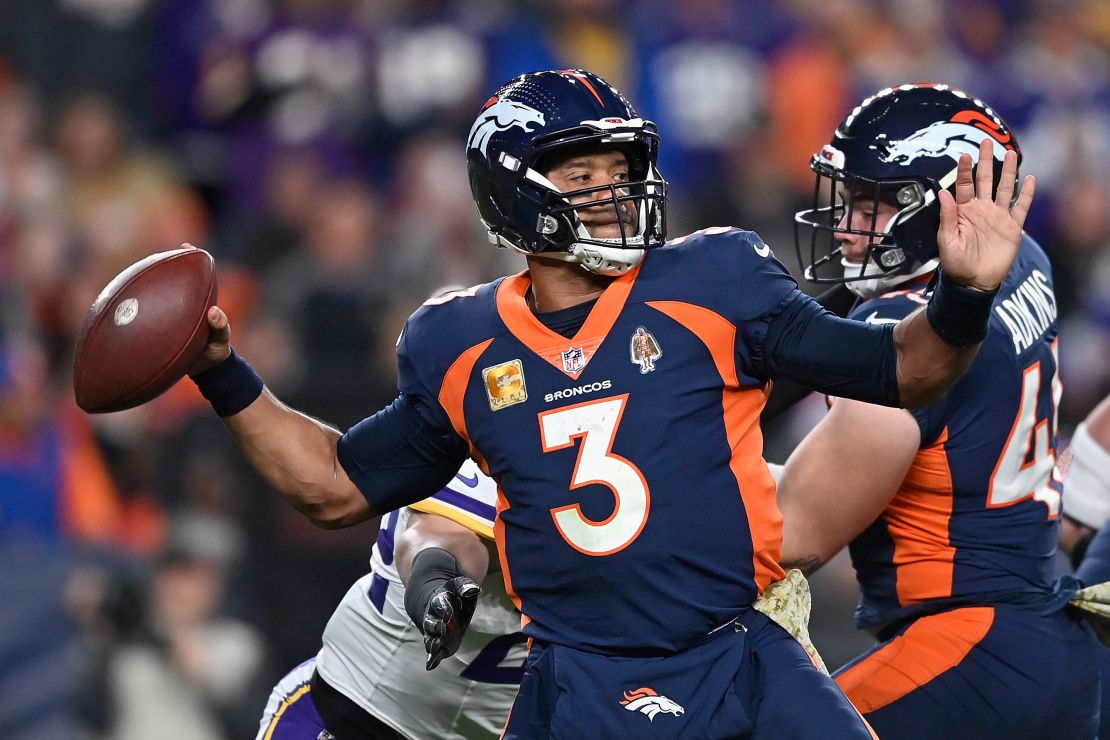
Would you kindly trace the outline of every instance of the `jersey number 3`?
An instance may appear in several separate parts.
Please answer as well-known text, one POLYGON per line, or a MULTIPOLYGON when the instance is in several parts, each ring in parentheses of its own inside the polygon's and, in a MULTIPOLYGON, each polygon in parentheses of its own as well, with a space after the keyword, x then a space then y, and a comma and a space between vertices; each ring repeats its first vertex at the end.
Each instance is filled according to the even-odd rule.
POLYGON ((612 513, 600 522, 585 517, 579 504, 550 509, 556 528, 567 543, 577 550, 589 555, 600 556, 613 554, 625 548, 637 538, 647 521, 650 505, 650 492, 646 481, 640 470, 628 460, 612 453, 612 447, 628 397, 624 395, 587 402, 540 413, 539 420, 544 453, 569 448, 579 441, 578 456, 571 480, 570 491, 592 484, 600 484, 610 489, 615 500, 612 513))
POLYGON ((1059 515, 1061 494, 1050 484, 1055 458, 1051 443, 1055 430, 1055 414, 1063 391, 1056 369, 1057 343, 1052 343, 1053 367, 1048 390, 1042 387, 1046 378, 1042 377, 1042 365, 1038 361, 1024 371, 1021 404, 1009 437, 991 477, 988 499, 988 507, 1009 506, 1030 497, 1045 504, 1051 519, 1059 515), (1037 420, 1041 394, 1047 391, 1051 393, 1048 417, 1037 420))

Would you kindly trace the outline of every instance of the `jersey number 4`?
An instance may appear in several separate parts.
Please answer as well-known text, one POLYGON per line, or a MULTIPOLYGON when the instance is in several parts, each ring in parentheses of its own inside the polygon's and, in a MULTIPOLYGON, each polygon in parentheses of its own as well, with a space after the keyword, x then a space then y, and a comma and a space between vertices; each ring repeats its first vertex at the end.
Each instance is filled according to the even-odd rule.
POLYGON ((1063 390, 1056 371, 1057 345, 1054 341, 1052 346, 1053 364, 1051 375, 1045 378, 1039 361, 1024 370, 1021 404, 1008 439, 991 477, 988 499, 988 507, 1009 506, 1030 497, 1047 505, 1049 517, 1054 518, 1059 515, 1061 499, 1059 491, 1053 486, 1051 478, 1055 461, 1055 456, 1051 443, 1055 430, 1057 409, 1063 390), (1049 415, 1038 420, 1038 407, 1042 407, 1041 398, 1046 391, 1052 394, 1047 404, 1049 415), (1048 379, 1048 388, 1042 387, 1048 379))
POLYGON ((615 500, 612 512, 605 520, 597 521, 587 518, 578 503, 550 509, 556 528, 567 543, 580 552, 595 556, 609 555, 624 549, 637 538, 647 521, 650 505, 650 492, 642 472, 630 461, 612 452, 612 446, 629 396, 624 395, 587 402, 540 413, 539 420, 544 453, 568 448, 579 442, 578 456, 571 480, 570 491, 592 484, 600 484, 610 489, 615 500))

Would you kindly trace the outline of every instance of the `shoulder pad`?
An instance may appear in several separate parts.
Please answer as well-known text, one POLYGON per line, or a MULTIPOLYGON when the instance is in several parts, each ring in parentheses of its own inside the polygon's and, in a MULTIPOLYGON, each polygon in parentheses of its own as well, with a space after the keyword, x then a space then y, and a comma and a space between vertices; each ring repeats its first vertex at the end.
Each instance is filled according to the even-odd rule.
POLYGON ((928 303, 928 299, 924 295, 924 288, 919 288, 914 290, 894 291, 863 302, 856 306, 849 314, 849 318, 875 324, 896 324, 907 316, 928 303))

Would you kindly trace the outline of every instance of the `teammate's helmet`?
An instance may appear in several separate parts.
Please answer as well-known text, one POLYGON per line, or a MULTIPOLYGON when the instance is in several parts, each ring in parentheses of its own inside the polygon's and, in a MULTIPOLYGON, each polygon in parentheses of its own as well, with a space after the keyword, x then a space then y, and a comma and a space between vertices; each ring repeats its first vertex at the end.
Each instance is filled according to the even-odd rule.
POLYGON ((916 84, 884 89, 862 101, 836 129, 833 140, 811 159, 811 167, 817 174, 812 208, 795 214, 795 245, 807 279, 821 283, 846 282, 849 288, 866 299, 935 269, 939 261, 936 237, 940 214, 938 192, 943 189, 953 190, 960 156, 968 152, 976 162, 979 143, 987 137, 994 142, 994 182, 999 182, 1004 155, 1009 150, 1020 152, 1012 132, 993 110, 971 95, 943 84, 916 84), (864 199, 893 205, 898 211, 886 224, 877 223, 878 208, 872 211, 869 229, 851 229, 856 201, 864 199), (859 234, 870 241, 862 265, 842 260, 838 235, 859 234))
POLYGON ((471 190, 480 215, 489 232, 491 242, 529 254, 543 254, 579 264, 591 272, 609 275, 625 273, 639 262, 645 249, 660 246, 665 240, 667 186, 655 169, 660 139, 653 123, 640 118, 626 99, 599 76, 580 70, 556 70, 523 74, 502 87, 486 103, 471 129, 466 149, 471 190), (617 147, 628 156, 629 181, 561 193, 543 174, 553 153, 617 147), (623 234, 618 238, 592 238, 579 219, 578 210, 607 203, 619 211, 625 202, 635 206, 637 217, 634 231, 618 218, 623 234), (571 205, 571 198, 590 195, 590 202, 571 205), (597 201, 599 191, 609 198, 597 201))

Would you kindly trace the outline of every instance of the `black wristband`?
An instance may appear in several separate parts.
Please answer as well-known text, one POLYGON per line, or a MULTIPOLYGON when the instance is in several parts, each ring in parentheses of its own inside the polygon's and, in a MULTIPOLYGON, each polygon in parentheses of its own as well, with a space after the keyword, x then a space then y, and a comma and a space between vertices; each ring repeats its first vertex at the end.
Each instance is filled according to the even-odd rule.
POLYGON ((435 591, 445 583, 456 577, 463 575, 459 567, 457 559, 449 552, 441 548, 431 547, 420 551, 413 558, 409 580, 405 587, 404 600, 406 610, 414 624, 423 632, 423 620, 426 609, 435 591))
POLYGON ((240 412, 256 400, 262 392, 264 383, 260 377, 244 359, 232 350, 229 357, 215 366, 192 377, 201 393, 210 403, 219 416, 226 417, 240 412))
POLYGON ((992 305, 998 290, 982 291, 962 286, 945 277, 942 271, 938 271, 938 280, 926 309, 926 316, 932 328, 944 342, 962 348, 969 348, 979 343, 986 337, 992 305))

